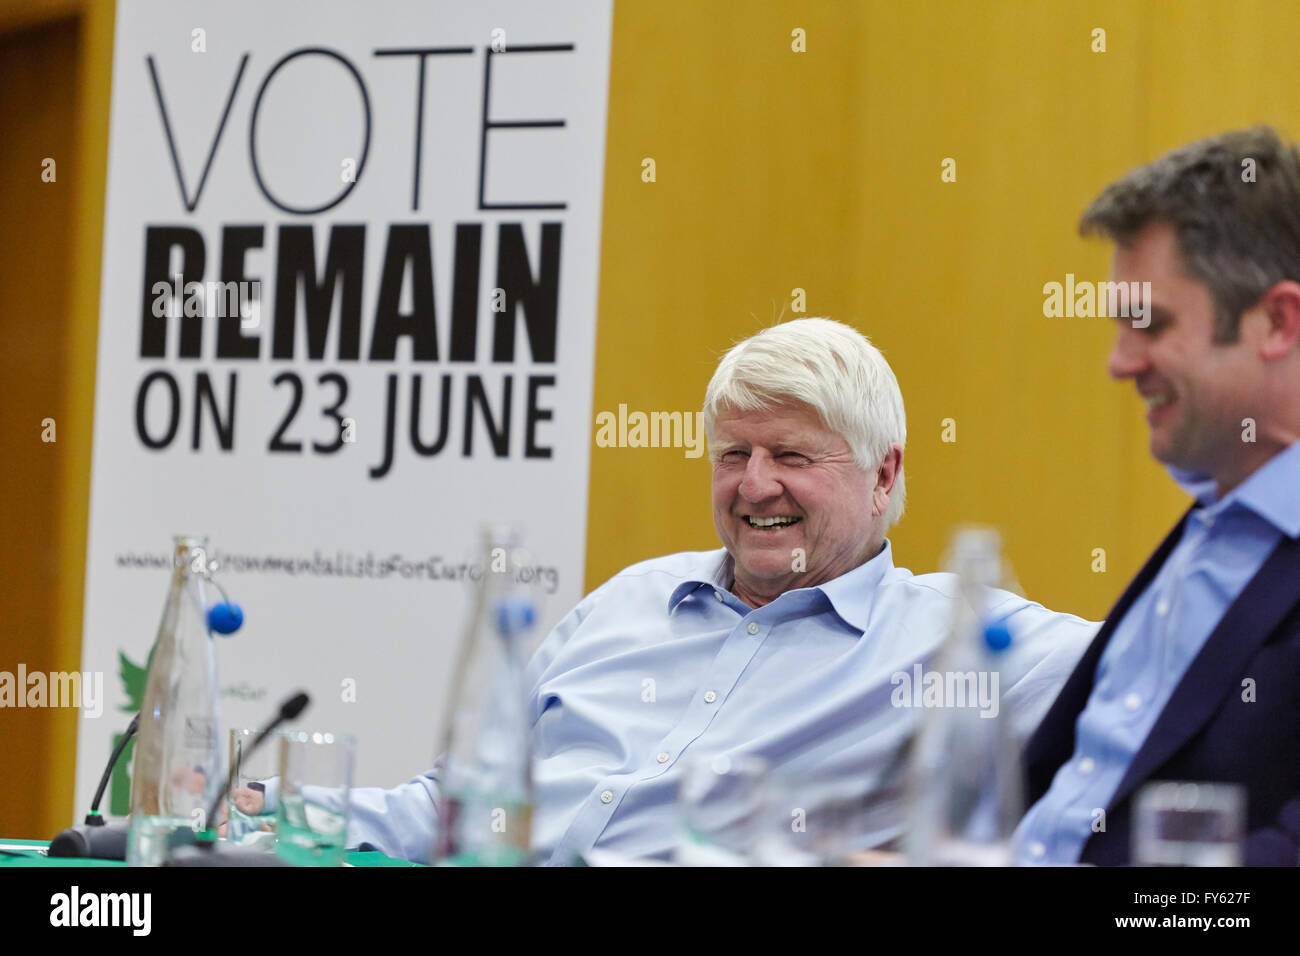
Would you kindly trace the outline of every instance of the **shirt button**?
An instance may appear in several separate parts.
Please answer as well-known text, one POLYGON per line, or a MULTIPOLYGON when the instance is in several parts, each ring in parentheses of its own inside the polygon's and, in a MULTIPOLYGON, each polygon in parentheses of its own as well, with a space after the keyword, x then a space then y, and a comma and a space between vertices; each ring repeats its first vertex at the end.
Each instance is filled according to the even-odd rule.
POLYGON ((1156 615, 1163 616, 1169 612, 1169 602, 1163 598, 1157 601, 1155 608, 1156 615))
POLYGON ((724 601, 722 594, 718 591, 714 591, 714 595, 716 599, 720 602, 724 601))
POLYGON ((1046 846, 1041 842, 1034 842, 1029 848, 1030 855, 1035 858, 1042 858, 1046 852, 1046 846))
POLYGON ((656 759, 660 763, 666 763, 669 759, 670 755, 666 752, 659 752, 656 759))
POLYGON ((759 625, 754 622, 750 622, 747 627, 748 633, 752 635, 757 633, 759 629, 759 625))
POLYGON ((614 796, 611 790, 605 790, 600 796, 601 803, 608 804, 612 802, 614 796))
POLYGON ((1089 774, 1095 769, 1095 761, 1089 757, 1085 757, 1079 761, 1078 768, 1078 773, 1085 775, 1089 774))
POLYGON ((1131 711, 1136 710, 1140 707, 1142 702, 1140 696, 1136 693, 1131 693, 1126 696, 1124 703, 1125 707, 1131 711))
POLYGON ((713 691, 709 691, 705 693, 703 700, 707 703, 711 703, 715 702, 717 698, 717 694, 713 691))

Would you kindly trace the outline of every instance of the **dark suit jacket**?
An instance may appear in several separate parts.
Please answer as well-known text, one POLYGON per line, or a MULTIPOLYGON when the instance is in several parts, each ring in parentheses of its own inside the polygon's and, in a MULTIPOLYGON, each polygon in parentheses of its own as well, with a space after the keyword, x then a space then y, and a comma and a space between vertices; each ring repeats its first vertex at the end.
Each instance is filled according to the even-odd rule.
MULTIPOLYGON (((1177 686, 1134 759, 1106 810, 1105 831, 1091 834, 1079 862, 1112 865, 1129 863, 1133 801, 1142 784, 1155 780, 1240 783, 1248 789, 1248 804, 1244 855, 1247 865, 1296 865, 1300 854, 1300 541, 1285 536, 1225 613, 1177 686), (1245 700, 1247 678, 1254 681, 1254 702, 1245 700)), ((1073 757, 1076 722, 1091 694, 1098 662, 1117 625, 1149 584, 1179 541, 1187 518, 1186 513, 1120 598, 1025 749, 1029 807, 1046 793, 1059 767, 1073 757)))

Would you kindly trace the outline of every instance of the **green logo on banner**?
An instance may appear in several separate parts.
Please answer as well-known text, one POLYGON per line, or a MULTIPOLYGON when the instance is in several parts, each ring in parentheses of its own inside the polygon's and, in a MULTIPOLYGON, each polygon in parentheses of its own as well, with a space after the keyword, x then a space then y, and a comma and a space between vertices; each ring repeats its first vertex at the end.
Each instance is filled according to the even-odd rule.
MULTIPOLYGON (((151 648, 149 657, 144 666, 137 665, 119 651, 119 674, 127 701, 119 710, 133 714, 142 710, 146 680, 153 653, 151 648)), ((108 813, 113 816, 126 816, 130 810, 130 776, 135 738, 127 746, 113 771, 110 782, 110 800, 108 813)), ((110 746, 110 754, 120 741, 123 734, 114 734, 110 746)))

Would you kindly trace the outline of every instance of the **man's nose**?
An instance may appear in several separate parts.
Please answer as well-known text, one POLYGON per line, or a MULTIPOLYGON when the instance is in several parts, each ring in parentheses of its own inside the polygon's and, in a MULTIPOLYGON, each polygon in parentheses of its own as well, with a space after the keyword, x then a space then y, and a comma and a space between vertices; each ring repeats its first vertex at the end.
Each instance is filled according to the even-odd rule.
POLYGON ((1120 327, 1116 339, 1108 358, 1107 367, 1108 373, 1117 380, 1121 380, 1135 377, 1145 370, 1149 363, 1146 342, 1142 334, 1130 328, 1120 327))
POLYGON ((781 494, 782 486, 775 476, 775 464, 767 455, 755 452, 751 454, 747 463, 744 477, 738 488, 739 493, 749 502, 759 502, 781 494))

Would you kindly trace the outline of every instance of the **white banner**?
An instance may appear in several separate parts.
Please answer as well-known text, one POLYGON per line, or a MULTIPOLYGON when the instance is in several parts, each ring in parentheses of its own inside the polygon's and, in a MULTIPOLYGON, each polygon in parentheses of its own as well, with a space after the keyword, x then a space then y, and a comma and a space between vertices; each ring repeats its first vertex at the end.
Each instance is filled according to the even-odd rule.
MULTIPOLYGON (((298 687, 314 698, 299 726, 358 735, 357 784, 391 786, 428 767, 435 752, 452 656, 462 633, 480 522, 498 518, 519 521, 536 562, 518 572, 544 596, 539 637, 582 596, 611 3, 258 0, 118 0, 115 43, 82 669, 103 674, 107 703, 98 719, 83 715, 78 742, 77 814, 84 813, 115 738, 139 705, 145 665, 168 586, 172 534, 208 534, 220 581, 248 615, 244 628, 216 647, 224 727, 258 727, 298 687)), ((122 761, 103 809, 126 812, 129 760, 122 761)))

